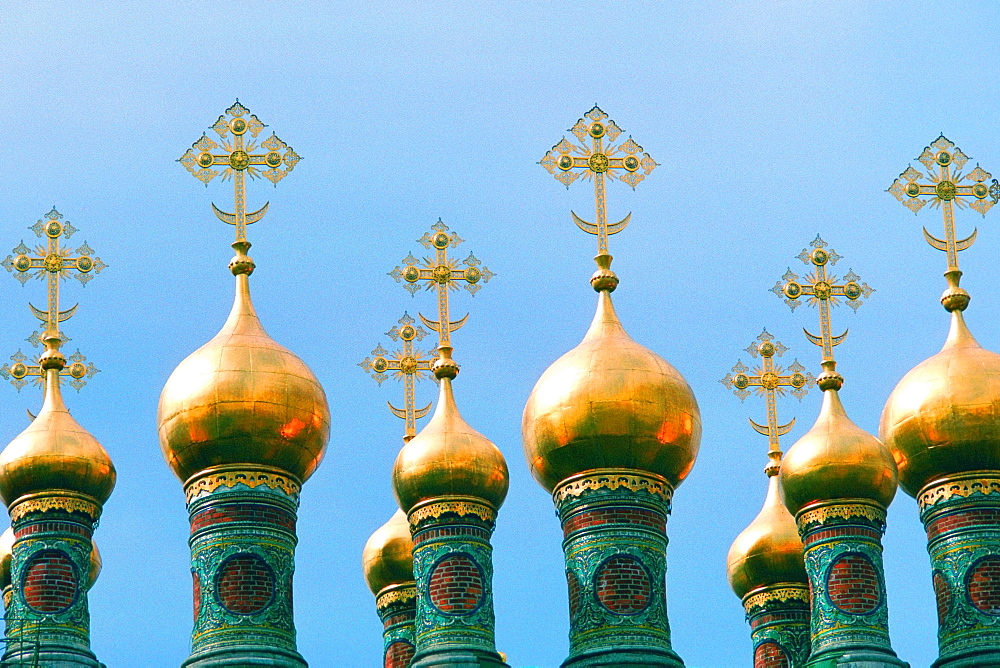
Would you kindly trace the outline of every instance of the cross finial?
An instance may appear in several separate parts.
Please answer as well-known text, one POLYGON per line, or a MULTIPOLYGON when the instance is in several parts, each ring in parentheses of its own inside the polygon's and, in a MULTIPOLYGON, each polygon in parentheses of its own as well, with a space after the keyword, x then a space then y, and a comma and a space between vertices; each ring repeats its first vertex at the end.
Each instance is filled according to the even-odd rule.
POLYGON ((418 241, 426 248, 435 252, 434 258, 425 257, 422 262, 411 254, 402 260, 403 266, 396 266, 389 274, 414 296, 419 290, 422 281, 426 290, 436 288, 438 301, 438 321, 433 321, 418 313, 424 324, 439 334, 438 351, 440 363, 454 369, 457 375, 457 366, 451 359, 450 333, 462 327, 468 318, 468 314, 457 321, 450 321, 450 292, 458 289, 458 283, 463 283, 465 288, 473 295, 495 275, 471 253, 462 263, 464 267, 459 266, 459 262, 448 257, 448 249, 456 247, 464 241, 439 219, 418 241))
POLYGON ((423 408, 416 408, 415 393, 415 382, 424 378, 431 369, 434 351, 426 352, 414 348, 414 341, 421 341, 427 334, 426 330, 415 324, 415 320, 406 312, 386 334, 395 341, 402 341, 402 348, 390 353, 379 345, 358 365, 370 374, 379 385, 388 378, 387 371, 393 371, 396 379, 404 381, 404 408, 397 408, 387 401, 390 410, 394 415, 405 420, 404 443, 416 436, 416 420, 426 416, 432 406, 431 402, 423 408))
POLYGON ((85 285, 107 266, 85 242, 75 250, 62 246, 60 241, 72 237, 78 230, 54 208, 29 228, 39 237, 46 240, 45 245, 37 245, 33 250, 22 242, 0 263, 23 285, 33 277, 47 282, 47 307, 44 311, 29 303, 29 309, 43 324, 42 332, 34 332, 28 341, 45 349, 36 364, 20 350, 10 358, 12 363, 0 367, 0 377, 9 378, 19 391, 27 382, 26 377, 37 377, 37 382, 44 382, 45 368, 58 368, 59 375, 71 377, 70 384, 78 391, 98 370, 91 364, 84 364, 86 358, 78 351, 69 358, 69 367, 58 348, 70 339, 62 333, 60 324, 75 315, 78 305, 60 311, 60 282, 71 276, 85 285), (43 363, 41 358, 49 358, 49 363, 43 363))
POLYGON ((915 214, 927 204, 942 210, 945 238, 940 240, 923 228, 924 239, 934 248, 947 253, 947 270, 945 274, 949 287, 941 298, 942 303, 948 311, 966 309, 970 299, 968 293, 958 285, 962 274, 959 268, 958 253, 970 247, 976 240, 977 228, 965 239, 957 240, 954 218, 954 208, 969 207, 983 215, 1000 200, 1000 183, 995 178, 987 185, 992 176, 978 165, 965 175, 962 171, 970 158, 942 134, 916 159, 927 169, 926 175, 910 165, 887 190, 915 214))
POLYGON ((629 224, 631 213, 616 223, 607 223, 605 188, 605 177, 621 180, 633 188, 658 165, 631 137, 619 144, 614 144, 623 131, 596 105, 569 130, 579 140, 579 145, 565 138, 549 151, 539 163, 567 187, 581 176, 594 182, 596 218, 594 223, 587 222, 571 211, 574 222, 584 231, 598 236, 598 256, 609 255, 608 236, 618 233, 629 224))
POLYGON ((750 419, 752 428, 769 439, 769 462, 765 470, 768 476, 777 475, 781 462, 780 436, 788 433, 794 427, 795 419, 784 425, 779 425, 777 414, 777 397, 784 395, 786 387, 792 387, 790 393, 800 400, 805 396, 816 379, 796 360, 786 369, 775 364, 774 357, 781 357, 788 349, 765 330, 746 349, 754 358, 761 357, 761 364, 754 369, 753 374, 747 373, 751 370, 740 360, 720 382, 743 401, 750 395, 749 387, 754 387, 757 394, 765 397, 767 409, 767 425, 761 425, 750 419))
POLYGON ((843 378, 835 372, 836 364, 832 349, 847 338, 848 330, 837 336, 832 335, 830 308, 839 304, 839 298, 846 298, 846 304, 856 311, 863 301, 873 293, 874 289, 862 282, 860 277, 851 270, 843 277, 844 283, 838 284, 836 276, 827 273, 827 267, 835 265, 842 258, 818 235, 810 244, 812 250, 806 248, 797 256, 802 262, 813 267, 813 271, 805 276, 804 282, 790 268, 770 291, 781 297, 794 310, 800 303, 800 299, 807 297, 810 305, 817 307, 819 313, 820 335, 811 334, 807 329, 803 330, 809 341, 822 348, 823 358, 822 364, 824 371, 817 379, 820 389, 841 389, 843 378))
POLYGON ((246 243, 246 226, 258 221, 266 214, 269 203, 248 214, 246 209, 245 175, 253 179, 264 177, 275 185, 289 173, 301 158, 295 151, 274 134, 258 143, 257 137, 266 126, 237 100, 210 128, 220 137, 221 144, 204 133, 178 161, 193 175, 206 185, 221 173, 223 180, 233 179, 234 189, 234 213, 226 213, 212 204, 213 212, 223 222, 234 225, 236 229, 236 243, 246 243), (212 168, 221 167, 221 171, 212 168))

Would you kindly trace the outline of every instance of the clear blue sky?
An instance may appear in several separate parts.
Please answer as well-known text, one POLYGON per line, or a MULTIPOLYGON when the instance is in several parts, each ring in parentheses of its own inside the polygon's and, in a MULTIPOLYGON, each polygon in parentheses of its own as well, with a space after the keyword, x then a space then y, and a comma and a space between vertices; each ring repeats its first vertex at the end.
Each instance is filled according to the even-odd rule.
MULTIPOLYGON (((669 601, 675 648, 691 666, 750 665, 749 631, 725 577, 725 551, 763 501, 766 440, 750 430, 745 418, 765 420, 762 401, 740 403, 717 383, 765 325, 816 373, 820 352, 801 336, 801 327, 817 328, 815 310, 790 310, 768 290, 818 232, 877 291, 856 315, 843 307, 834 311, 834 329, 851 328, 851 338, 838 350, 847 410, 860 426, 875 432, 883 402, 904 372, 940 348, 948 321, 938 302, 946 259, 921 239, 921 224, 940 236, 940 215, 927 209, 917 219, 884 190, 941 131, 986 169, 1000 175, 999 9, 988 3, 645 3, 280 3, 276 2, 7 3, 0 18, 0 166, 0 250, 35 240, 28 228, 55 204, 110 267, 85 288, 68 282, 65 303, 82 302, 65 331, 103 372, 69 402, 77 419, 103 442, 117 465, 120 480, 97 533, 106 568, 91 596, 94 649, 109 666, 175 666, 187 656, 192 610, 182 487, 162 461, 154 423, 158 394, 173 367, 218 331, 229 309, 234 284, 227 270, 232 230, 214 218, 208 204, 232 205, 228 183, 205 188, 174 161, 237 97, 305 158, 275 191, 266 181, 251 184, 249 207, 271 200, 270 214, 251 229, 254 302, 271 336, 307 360, 327 389, 334 420, 327 459, 303 492, 296 580, 296 618, 302 654, 315 666, 375 666, 380 660, 380 626, 359 569, 364 540, 395 510, 388 478, 403 428, 384 403, 401 401, 400 385, 377 386, 356 366, 405 310, 434 312, 430 294, 413 299, 387 275, 440 216, 497 275, 474 299, 457 292, 452 312, 473 315, 454 339, 456 359, 464 366, 455 391, 466 420, 497 443, 511 466, 511 490, 495 536, 497 643, 516 666, 556 666, 566 656, 567 608, 558 525, 548 495, 530 479, 520 446, 520 415, 529 391, 545 367, 580 340, 593 313, 593 238, 575 228, 568 211, 590 212, 593 193, 585 183, 565 190, 536 163, 596 101, 662 165, 634 192, 616 182, 609 193, 609 217, 634 213, 631 227, 610 242, 621 284, 614 298, 632 337, 664 356, 686 376, 700 401, 705 432, 698 464, 676 495, 669 531, 669 601)), ((893 645, 914 666, 926 666, 936 657, 935 618, 924 539, 913 500, 900 493, 890 510, 886 550, 893 645)), ((983 346, 1000 349, 997 210, 985 222, 965 210, 957 218, 960 237, 982 223, 978 242, 961 260, 973 301, 966 318, 983 346)), ((43 286, 0 275, 0 348, 14 352, 36 325, 25 304, 43 302, 43 286)), ((37 390, 0 387, 0 441, 12 440, 41 401, 37 390)), ((782 400, 779 417, 799 419, 786 448, 811 425, 820 404, 816 391, 802 402, 782 400)), ((428 381, 417 389, 422 404, 435 397, 428 381)))

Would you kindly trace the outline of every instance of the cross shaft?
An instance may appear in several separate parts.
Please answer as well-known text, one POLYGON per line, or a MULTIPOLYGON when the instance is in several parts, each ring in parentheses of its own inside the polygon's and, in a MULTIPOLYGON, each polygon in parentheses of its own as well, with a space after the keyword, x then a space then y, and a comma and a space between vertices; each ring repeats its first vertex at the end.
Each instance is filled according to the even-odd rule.
POLYGON ((917 159, 927 170, 926 175, 910 165, 888 189, 904 206, 916 213, 927 204, 941 208, 943 216, 945 239, 937 239, 924 228, 924 237, 931 246, 947 253, 948 272, 959 271, 958 253, 968 248, 976 241, 977 229, 966 239, 957 240, 954 219, 954 209, 968 206, 984 216, 989 209, 1000 200, 1000 183, 994 178, 989 186, 985 183, 992 176, 978 165, 966 175, 961 171, 970 159, 952 142, 942 135, 926 148, 917 159))
POLYGON ((416 435, 416 420, 425 416, 429 411, 432 404, 420 409, 416 408, 415 395, 415 381, 425 378, 425 372, 429 372, 434 359, 432 350, 429 354, 414 348, 414 341, 421 341, 428 333, 422 327, 413 325, 416 321, 405 312, 398 322, 385 334, 395 341, 401 341, 401 349, 390 353, 378 345, 371 353, 372 357, 367 357, 358 365, 372 376, 379 385, 388 378, 387 371, 394 371, 397 380, 402 379, 404 384, 404 408, 397 408, 387 401, 390 411, 396 416, 405 420, 404 441, 408 441, 416 435))
POLYGON ((464 282, 464 287, 474 296, 482 286, 481 283, 487 283, 495 274, 485 267, 480 268, 481 262, 471 253, 462 263, 466 267, 460 267, 457 261, 448 258, 448 249, 456 247, 464 241, 439 219, 418 241, 426 248, 435 250, 434 258, 424 258, 423 263, 411 254, 402 260, 403 266, 396 266, 389 274, 414 296, 424 281, 425 290, 436 289, 438 305, 438 321, 433 321, 418 313, 423 323, 439 334, 439 348, 450 347, 450 333, 462 327, 468 318, 468 314, 457 321, 450 321, 450 291, 458 289, 458 283, 464 282))
POLYGON ((786 388, 791 388, 790 393, 800 400, 807 394, 815 379, 796 359, 786 370, 775 364, 774 358, 782 356, 788 349, 765 330, 746 349, 752 356, 761 358, 761 363, 752 373, 740 360, 720 382, 743 401, 751 394, 749 387, 755 388, 757 394, 765 396, 767 412, 767 425, 761 425, 750 419, 751 426, 759 433, 769 438, 769 457, 771 461, 768 468, 769 475, 773 466, 776 473, 781 454, 779 438, 789 432, 795 423, 794 419, 784 425, 779 425, 777 413, 777 396, 783 396, 786 388))
POLYGON ((221 138, 221 145, 204 133, 178 161, 194 176, 206 185, 221 173, 223 180, 233 179, 234 189, 234 213, 227 213, 211 205, 217 218, 236 227, 236 242, 246 242, 246 226, 259 220, 267 213, 268 203, 250 214, 246 210, 246 175, 253 179, 265 177, 275 185, 289 173, 301 158, 295 151, 274 134, 258 144, 256 138, 266 126, 237 100, 216 122, 211 128, 221 138), (221 172, 212 167, 223 167, 221 172))
POLYGON ((623 133, 620 127, 595 105, 591 110, 570 129, 581 144, 576 144, 564 138, 542 157, 540 164, 568 188, 571 183, 581 176, 594 181, 595 205, 595 223, 588 223, 572 212, 573 221, 583 230, 598 237, 598 255, 609 255, 608 236, 619 232, 629 224, 631 213, 616 223, 608 224, 607 219, 605 185, 606 178, 622 180, 633 188, 658 165, 631 137, 617 146, 612 143, 623 133))
POLYGON ((856 310, 875 290, 861 281, 860 277, 850 270, 843 278, 845 283, 837 284, 837 276, 827 274, 827 265, 832 266, 842 258, 832 249, 827 249, 827 244, 819 236, 810 244, 814 250, 805 249, 797 256, 802 262, 813 267, 813 272, 807 275, 804 282, 790 268, 771 290, 780 297, 794 310, 800 303, 800 299, 808 296, 810 305, 818 307, 821 335, 817 336, 804 329, 805 336, 813 343, 822 348, 824 362, 834 362, 833 348, 843 342, 849 333, 846 329, 843 334, 836 336, 832 334, 830 307, 838 304, 838 298, 845 298, 847 305, 856 310))

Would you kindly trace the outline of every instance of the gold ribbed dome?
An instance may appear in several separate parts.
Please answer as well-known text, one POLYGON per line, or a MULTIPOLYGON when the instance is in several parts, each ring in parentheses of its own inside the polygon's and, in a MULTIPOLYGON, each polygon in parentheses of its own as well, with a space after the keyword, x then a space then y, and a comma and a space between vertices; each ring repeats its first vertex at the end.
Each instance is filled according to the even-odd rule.
POLYGON ((49 339, 46 343, 51 348, 43 355, 42 364, 48 367, 44 403, 36 418, 0 454, 0 496, 8 506, 24 495, 56 490, 75 492, 92 497, 102 504, 107 500, 115 486, 116 471, 108 454, 100 443, 72 417, 63 401, 58 372, 64 359, 49 339), (54 360, 59 360, 53 367, 49 364, 54 360))
POLYGON ((11 585, 12 553, 15 536, 12 527, 8 527, 0 536, 0 591, 11 585))
POLYGON ((395 494, 401 508, 408 511, 421 501, 444 496, 462 496, 483 499, 497 508, 501 506, 508 492, 509 478, 507 465, 502 454, 494 444, 467 424, 460 414, 454 400, 450 377, 441 377, 439 399, 432 418, 420 433, 403 446, 394 464, 393 483, 395 494))
MULTIPOLYGON (((182 481, 210 467, 231 464, 266 465, 286 471, 304 481, 314 472, 323 456, 329 435, 329 411, 324 391, 315 376, 301 359, 271 339, 264 330, 251 304, 248 275, 243 273, 236 275, 236 297, 231 313, 221 331, 211 340, 180 363, 168 380, 161 394, 158 412, 160 444, 167 462, 182 481)), ((247 266, 236 263, 241 257, 248 261, 241 248, 236 248, 239 254, 232 265, 238 268, 247 266)))
POLYGON ((407 515, 398 509, 388 522, 374 532, 365 545, 362 556, 362 564, 365 579, 373 594, 377 594, 386 587, 414 581, 412 551, 413 545, 407 515))
MULTIPOLYGON (((607 283, 594 283, 600 290, 595 318, 582 342, 551 365, 538 380, 525 406, 522 422, 522 437, 525 456, 534 478, 549 491, 572 475, 599 468, 634 469, 662 475, 675 487, 686 478, 696 459, 701 437, 700 413, 693 392, 680 373, 658 355, 630 339, 615 313, 607 283)), ((605 266, 592 281, 614 275, 605 266)))
POLYGON ((786 455, 779 474, 779 483, 784 503, 793 516, 807 506, 823 501, 857 499, 874 501, 884 507, 888 506, 895 494, 897 483, 897 471, 892 456, 879 440, 853 423, 845 412, 836 389, 826 389, 820 415, 811 429, 796 442, 786 455))
POLYGON ((727 570, 729 582, 734 592, 742 599, 750 592, 762 587, 786 583, 807 584, 808 580, 803 561, 803 546, 798 533, 795 521, 780 499, 777 476, 771 476, 762 510, 746 529, 740 533, 730 548, 727 558, 727 570))
POLYGON ((981 470, 1000 470, 1000 355, 982 348, 966 327, 962 312, 956 309, 952 313, 951 329, 942 350, 907 373, 894 389, 883 410, 879 433, 897 462, 900 486, 910 495, 916 496, 922 487, 946 475, 981 470))

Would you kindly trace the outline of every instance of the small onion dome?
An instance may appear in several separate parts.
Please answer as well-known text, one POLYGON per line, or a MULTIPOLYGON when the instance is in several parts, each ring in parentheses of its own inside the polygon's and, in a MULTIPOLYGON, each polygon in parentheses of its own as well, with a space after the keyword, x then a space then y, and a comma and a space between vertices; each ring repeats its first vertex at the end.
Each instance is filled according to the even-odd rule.
POLYGON ((508 468, 502 454, 494 444, 467 424, 460 414, 455 402, 450 377, 441 377, 440 368, 435 370, 440 379, 440 393, 433 417, 419 433, 403 446, 394 464, 393 483, 395 494, 401 508, 408 512, 421 501, 447 496, 466 496, 484 500, 495 508, 499 508, 507 494, 509 482, 508 468))
POLYGON ((15 540, 15 536, 12 527, 8 527, 0 536, 0 590, 5 589, 11 585, 12 579, 11 573, 13 544, 15 540))
POLYGON ((47 375, 44 403, 36 418, 0 454, 0 497, 9 506, 24 495, 57 490, 75 492, 92 497, 102 504, 107 500, 115 486, 116 472, 110 457, 102 445, 73 418, 63 401, 58 373, 64 359, 59 351, 51 348, 43 354, 41 361, 47 375))
POLYGON ((897 471, 892 456, 879 440, 853 423, 845 412, 836 389, 825 389, 821 413, 812 428, 795 443, 784 458, 779 475, 779 484, 785 505, 793 515, 815 503, 836 500, 870 500, 887 508, 895 494, 897 483, 897 471))
POLYGON ((388 586, 414 582, 412 551, 413 547, 407 515, 398 509, 391 519, 374 532, 368 540, 362 554, 362 564, 365 579, 373 594, 377 594, 388 586))
MULTIPOLYGON (((165 459, 182 482, 208 468, 220 465, 265 465, 287 471, 303 482, 315 471, 323 456, 328 439, 330 418, 325 393, 315 376, 301 359, 271 339, 264 330, 255 312, 250 297, 248 272, 236 275, 237 282, 235 302, 226 324, 215 337, 180 363, 168 380, 160 396, 158 415, 160 443, 165 459)), ((234 271, 253 263, 238 249, 234 271)))
POLYGON ((773 476, 769 478, 768 490, 763 507, 757 516, 732 544, 727 557, 727 569, 729 582, 736 595, 742 599, 750 592, 762 587, 786 583, 809 583, 803 561, 803 546, 798 533, 795 521, 780 499, 777 477, 773 476))
POLYGON ((103 563, 101 555, 95 541, 92 541, 92 548, 89 562, 88 587, 93 587, 99 577, 103 567, 103 563))
POLYGON ((949 335, 941 351, 909 371, 894 389, 883 410, 879 433, 895 458, 899 471, 899 483, 906 493, 915 497, 923 487, 947 475, 979 470, 1000 470, 1000 355, 982 348, 969 331, 960 310, 953 310, 949 335))
POLYGON ((610 256, 597 257, 600 268, 592 280, 599 293, 596 315, 582 342, 557 360, 540 377, 526 403, 522 420, 522 438, 525 457, 535 479, 549 491, 571 476, 593 469, 634 469, 664 476, 675 488, 687 476, 695 462, 701 438, 701 416, 693 392, 680 373, 658 355, 630 339, 615 312, 609 293, 618 280, 608 268, 610 256))

